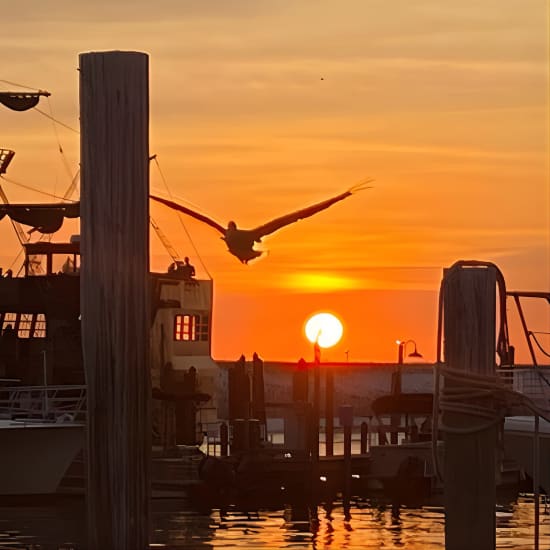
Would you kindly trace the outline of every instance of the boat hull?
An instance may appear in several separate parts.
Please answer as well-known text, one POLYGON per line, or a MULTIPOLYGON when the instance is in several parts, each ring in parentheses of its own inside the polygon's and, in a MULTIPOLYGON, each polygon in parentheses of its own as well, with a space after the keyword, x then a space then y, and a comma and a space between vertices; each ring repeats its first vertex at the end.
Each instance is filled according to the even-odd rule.
POLYGON ((52 494, 56 492, 60 482, 68 467, 84 444, 84 424, 28 424, 10 421, 1 421, 0 426, 0 495, 21 495, 52 494))

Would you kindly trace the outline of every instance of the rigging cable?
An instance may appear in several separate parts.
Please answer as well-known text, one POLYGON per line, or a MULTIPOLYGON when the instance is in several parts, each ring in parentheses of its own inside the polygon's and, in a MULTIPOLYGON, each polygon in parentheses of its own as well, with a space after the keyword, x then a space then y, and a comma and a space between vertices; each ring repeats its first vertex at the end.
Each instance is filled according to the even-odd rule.
MULTIPOLYGON (((57 142, 58 150, 61 155, 64 167, 68 175, 71 182, 73 178, 73 173, 71 167, 70 167, 62 146, 59 138, 59 134, 57 128, 57 124, 62 124, 53 117, 53 112, 51 104, 49 97, 47 97, 47 101, 49 110, 51 115, 49 118, 51 119, 55 137, 57 142)), ((63 126, 67 127, 66 125, 63 126)))
POLYGON ((0 178, 9 183, 16 185, 25 189, 29 190, 57 199, 64 201, 72 202, 75 203, 79 201, 66 198, 65 196, 61 196, 41 190, 37 188, 23 184, 11 179, 4 176, 0 174, 0 178))
MULTIPOLYGON (((198 259, 201 265, 205 271, 208 277, 212 280, 212 277, 207 268, 187 228, 184 222, 180 213, 178 213, 178 217, 181 224, 198 259)), ((171 200, 173 200, 173 195, 170 190, 168 186, 167 182, 161 169, 156 154, 151 158, 155 161, 158 170, 167 192, 171 200)))
POLYGON ((2 79, 0 79, 0 82, 4 83, 9 85, 31 90, 40 91, 40 89, 24 85, 16 83, 2 79))
POLYGON ((34 111, 35 110, 42 115, 51 120, 55 123, 64 127, 69 130, 78 134, 80 133, 79 131, 72 127, 60 121, 47 113, 36 107, 33 107, 34 111))
POLYGON ((539 349, 545 356, 550 357, 550 353, 547 352, 539 341, 536 336, 536 334, 546 334, 546 335, 550 334, 549 332, 545 332, 537 331, 539 332, 529 331, 529 337, 530 335, 539 349))

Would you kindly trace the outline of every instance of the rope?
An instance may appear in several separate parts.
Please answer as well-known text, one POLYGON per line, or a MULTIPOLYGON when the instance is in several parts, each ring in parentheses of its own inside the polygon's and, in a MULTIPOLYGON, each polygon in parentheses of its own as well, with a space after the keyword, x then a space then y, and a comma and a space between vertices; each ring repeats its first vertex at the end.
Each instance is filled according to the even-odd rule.
POLYGON ((26 89, 34 90, 38 92, 41 91, 40 89, 28 86, 23 85, 5 80, 1 79, 0 78, 0 82, 7 84, 11 86, 14 86, 26 89))
POLYGON ((78 134, 80 133, 79 131, 73 128, 62 122, 50 115, 36 107, 33 107, 34 111, 35 110, 42 115, 56 123, 64 127, 69 130, 78 134))
MULTIPOLYGON (((519 405, 527 408, 536 415, 550 422, 550 411, 541 409, 528 397, 507 387, 498 376, 478 374, 473 372, 446 367, 442 359, 443 323, 443 299, 445 279, 443 279, 440 286, 438 309, 438 318, 437 335, 432 417, 432 459, 437 477, 442 480, 442 475, 437 452, 438 431, 457 434, 474 434, 488 429, 500 423, 511 405, 519 405), (477 424, 466 428, 445 425, 440 418, 440 412, 450 412, 468 415, 478 420, 477 424), (454 386, 444 386, 442 391, 440 387, 442 377, 454 382, 454 386)), ((509 357, 508 332, 506 309, 506 292, 503 275, 495 265, 497 273, 497 281, 499 292, 499 303, 500 325, 496 349, 502 360, 509 357)), ((452 274, 451 272, 464 266, 488 266, 493 264, 473 262, 457 262, 448 270, 446 277, 452 274)), ((548 383, 542 373, 536 371, 543 380, 548 383)))
POLYGON ((53 112, 51 103, 48 96, 47 101, 49 110, 51 115, 49 118, 51 119, 55 137, 57 142, 58 150, 61 155, 65 169, 71 181, 73 180, 73 174, 70 166, 66 157, 62 146, 59 138, 59 134, 57 128, 57 123, 61 124, 53 118, 53 112))
POLYGON ((542 346, 538 340, 536 336, 536 334, 550 334, 550 333, 546 332, 537 332, 529 331, 529 337, 530 335, 539 349, 545 356, 550 357, 550 353, 547 352, 542 346))
MULTIPOLYGON (((180 213, 178 213, 178 218, 183 229, 202 267, 206 273, 209 279, 212 280, 212 277, 205 264, 186 226, 180 213)), ((167 192, 168 196, 173 200, 173 195, 170 190, 166 180, 162 171, 156 155, 151 158, 154 160, 158 170, 167 192)))
POLYGON ((73 202, 78 202, 77 200, 73 200, 51 193, 46 192, 34 187, 23 184, 15 181, 2 175, 1 174, 0 178, 11 184, 16 185, 23 188, 48 196, 64 201, 73 202))

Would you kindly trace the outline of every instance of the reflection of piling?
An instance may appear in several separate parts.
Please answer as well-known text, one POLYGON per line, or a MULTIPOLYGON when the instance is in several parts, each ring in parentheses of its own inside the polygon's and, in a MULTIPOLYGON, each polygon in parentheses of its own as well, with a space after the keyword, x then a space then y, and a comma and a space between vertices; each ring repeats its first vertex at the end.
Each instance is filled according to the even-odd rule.
POLYGON ((148 56, 137 52, 102 52, 80 54, 81 188, 82 260, 81 280, 82 345, 87 384, 87 465, 88 547, 92 550, 130 549, 141 550, 149 547, 151 435, 151 393, 149 363, 150 298, 149 293, 149 235, 148 56))
POLYGON ((343 502, 344 508, 349 510, 351 494, 351 478, 352 474, 351 469, 351 448, 352 438, 353 416, 353 406, 349 405, 342 405, 339 410, 340 412, 340 422, 344 429, 344 458, 343 491, 343 502))
POLYGON ((445 272, 442 288, 444 329, 445 382, 441 399, 442 421, 445 432, 444 490, 446 515, 445 528, 445 546, 447 550, 462 550, 466 548, 492 549, 496 547, 495 490, 495 453, 497 441, 497 425, 491 419, 494 403, 485 389, 495 375, 495 359, 496 291, 497 269, 491 264, 460 262, 445 272), (475 380, 483 381, 484 388, 475 387, 475 380))

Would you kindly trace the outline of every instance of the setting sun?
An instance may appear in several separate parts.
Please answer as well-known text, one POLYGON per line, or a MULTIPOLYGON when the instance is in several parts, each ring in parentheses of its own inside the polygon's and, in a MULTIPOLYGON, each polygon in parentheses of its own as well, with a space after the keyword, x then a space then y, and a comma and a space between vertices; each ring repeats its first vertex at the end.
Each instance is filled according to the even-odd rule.
POLYGON ((309 318, 305 325, 305 333, 308 340, 313 343, 317 342, 321 348, 328 348, 333 346, 338 343, 342 336, 343 332, 343 327, 341 322, 335 315, 328 313, 318 313, 309 318))

